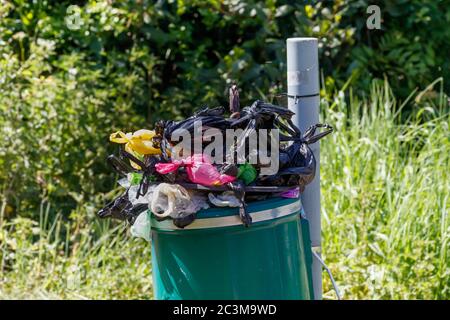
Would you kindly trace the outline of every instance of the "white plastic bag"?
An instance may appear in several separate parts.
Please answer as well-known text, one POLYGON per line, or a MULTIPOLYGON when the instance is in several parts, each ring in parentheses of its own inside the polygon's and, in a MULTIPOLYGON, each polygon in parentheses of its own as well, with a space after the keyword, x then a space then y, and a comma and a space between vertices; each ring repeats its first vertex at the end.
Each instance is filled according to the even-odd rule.
POLYGON ((132 236, 142 238, 149 242, 151 241, 151 213, 147 210, 143 212, 136 218, 136 219, 130 230, 132 235, 132 236))
POLYGON ((215 195, 213 193, 209 193, 208 196, 209 201, 214 205, 218 207, 240 207, 241 204, 232 191, 226 191, 221 194, 215 195))
POLYGON ((188 192, 184 187, 176 184, 161 183, 154 190, 150 207, 153 214, 158 217, 162 218, 170 216, 174 219, 185 217, 201 209, 205 209, 209 207, 205 199, 206 198, 192 192, 188 192))
POLYGON ((146 204, 150 205, 152 201, 153 194, 156 187, 156 186, 153 185, 149 186, 147 193, 144 195, 142 195, 138 198, 136 198, 137 193, 139 188, 139 185, 136 185, 129 187, 128 194, 128 198, 129 200, 132 204, 134 206, 138 204, 146 204))

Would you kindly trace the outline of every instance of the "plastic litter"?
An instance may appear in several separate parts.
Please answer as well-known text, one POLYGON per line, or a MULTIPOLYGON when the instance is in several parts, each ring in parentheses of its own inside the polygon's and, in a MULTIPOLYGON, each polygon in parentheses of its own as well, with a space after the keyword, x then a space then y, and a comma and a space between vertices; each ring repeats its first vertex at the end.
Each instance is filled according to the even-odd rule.
POLYGON ((229 104, 230 114, 231 112, 230 118, 239 118, 240 116, 240 109, 239 92, 237 86, 235 84, 230 87, 229 92, 229 104))
POLYGON ((133 133, 129 133, 125 134, 124 132, 120 131, 115 132, 110 135, 110 141, 121 144, 125 144, 125 148, 127 152, 134 151, 141 155, 157 154, 161 153, 160 149, 153 146, 152 140, 156 133, 151 130, 142 129, 133 133))
POLYGON ((100 218, 107 218, 109 217, 121 220, 126 220, 132 225, 137 217, 142 211, 147 210, 148 206, 147 204, 140 204, 134 205, 129 201, 128 197, 128 189, 127 191, 113 200, 100 210, 97 214, 100 218))
POLYGON ((225 130, 230 128, 231 121, 224 117, 225 110, 223 107, 211 108, 205 107, 194 113, 191 117, 184 120, 178 122, 172 121, 162 121, 158 122, 155 131, 162 132, 163 139, 167 140, 171 144, 174 142, 171 139, 173 133, 177 130, 186 130, 191 134, 195 132, 195 121, 202 121, 202 127, 203 131, 204 131, 210 128, 215 128, 221 130, 225 130))
POLYGON ((143 195, 138 195, 139 191, 139 185, 133 185, 135 186, 130 186, 128 190, 128 198, 132 205, 134 206, 138 204, 147 204, 151 203, 155 189, 156 189, 156 185, 153 185, 148 188, 147 192, 143 195))
POLYGON ((280 193, 280 197, 287 198, 295 198, 293 199, 299 198, 300 194, 300 191, 298 187, 291 189, 287 191, 282 192, 280 193))
POLYGON ((305 186, 311 182, 314 178, 316 170, 316 160, 312 151, 308 145, 314 143, 332 132, 332 127, 325 124, 317 124, 310 127, 303 136, 299 131, 293 138, 294 142, 284 150, 280 151, 280 169, 278 173, 274 175, 259 177, 258 182, 264 185, 281 186, 281 185, 290 186, 299 186, 301 192, 303 191, 305 186), (315 133, 318 128, 325 128, 328 130, 315 134, 315 133))
POLYGON ((237 165, 230 163, 225 163, 225 164, 218 166, 218 169, 221 174, 225 174, 230 176, 237 177, 239 173, 239 169, 237 165))
POLYGON ((237 181, 229 184, 229 185, 231 189, 234 193, 235 197, 239 200, 240 204, 239 209, 239 215, 242 222, 245 227, 247 227, 252 223, 252 219, 250 215, 247 213, 246 208, 247 206, 245 200, 245 186, 243 182, 239 180, 237 181))
POLYGON ((257 172, 255 168, 250 164, 246 163, 239 166, 237 177, 238 178, 244 181, 245 184, 247 185, 253 182, 257 177, 257 172))
POLYGON ((141 173, 131 172, 126 175, 126 178, 121 178, 123 179, 118 180, 118 182, 121 186, 125 188, 129 188, 130 186, 134 186, 139 185, 142 180, 142 175, 141 173))
MULTIPOLYGON (((110 135, 110 141, 121 145, 119 155, 110 155, 107 160, 119 177, 118 183, 126 190, 98 212, 98 217, 124 220, 131 224, 131 233, 135 236, 150 240, 150 217, 158 220, 169 219, 179 228, 184 228, 195 220, 198 211, 211 207, 238 207, 241 221, 246 228, 252 224, 252 218, 247 212, 247 202, 258 201, 274 196, 290 198, 298 198, 306 185, 314 179, 316 168, 316 160, 309 146, 332 132, 332 128, 325 124, 316 124, 303 133, 294 125, 291 119, 294 113, 288 109, 258 100, 241 109, 237 85, 233 85, 229 90, 229 105, 231 117, 227 118, 223 107, 210 108, 204 107, 183 121, 161 120, 155 123, 154 130, 141 129, 133 133, 116 132, 110 135), (260 129, 265 129, 271 134, 273 129, 279 129, 279 171, 272 175, 262 175, 263 163, 249 163, 258 150, 250 150, 249 137, 258 136, 260 129), (195 152, 194 145, 199 144, 203 147, 210 143, 209 137, 193 134, 199 127, 196 121, 201 121, 202 134, 212 127, 225 135, 226 129, 242 129, 242 132, 231 146, 227 146, 224 139, 223 151, 226 156, 226 162, 222 164, 213 163, 206 154, 195 152), (175 155, 175 148, 177 141, 172 141, 172 134, 181 129, 191 133, 191 154, 175 155), (201 141, 194 141, 198 136, 201 141), (317 133, 318 129, 324 129, 317 133)), ((271 150, 271 138, 265 142, 258 141, 259 148, 261 143, 267 143, 267 150, 271 150)))
POLYGON ((132 186, 139 185, 143 178, 141 173, 132 172, 127 175, 128 180, 132 186))
POLYGON ((130 231, 133 236, 136 237, 142 238, 149 242, 151 241, 151 213, 147 210, 141 213, 136 219, 133 225, 131 226, 130 231))
MULTIPOLYGON (((286 108, 279 107, 259 100, 256 100, 252 105, 244 108, 240 113, 240 118, 233 120, 231 124, 231 128, 236 129, 243 129, 242 133, 238 138, 237 144, 227 151, 227 159, 232 159, 237 158, 239 163, 243 163, 249 160, 250 156, 255 156, 258 151, 249 149, 249 137, 257 135, 260 129, 265 129, 269 130, 274 129, 279 129, 280 131, 279 137, 280 141, 290 141, 294 140, 294 136, 299 134, 300 130, 292 123, 291 119, 294 113, 286 108), (239 152, 237 151, 245 151, 246 152, 239 152)), ((271 144, 269 140, 267 144, 271 144)))
POLYGON ((138 197, 147 193, 148 188, 151 183, 156 181, 156 177, 154 176, 155 172, 155 164, 161 159, 157 156, 148 156, 142 161, 130 153, 123 150, 121 150, 121 157, 129 159, 131 163, 133 163, 140 168, 140 172, 142 173, 142 178, 139 185, 138 197))
POLYGON ((206 198, 188 191, 183 187, 179 185, 174 185, 165 183, 161 183, 154 190, 150 207, 153 214, 159 218, 171 217, 174 219, 183 218, 191 214, 195 213, 201 209, 205 209, 209 207, 206 201, 206 198))
POLYGON ((218 207, 239 207, 241 204, 239 200, 234 194, 234 192, 228 191, 221 194, 216 195, 212 193, 208 193, 208 198, 210 202, 214 205, 218 207))
POLYGON ((205 155, 201 154, 197 154, 182 160, 175 160, 170 163, 159 163, 155 165, 157 173, 164 174, 170 173, 176 170, 181 166, 186 167, 186 171, 190 181, 207 186, 212 186, 221 185, 235 181, 236 177, 225 174, 221 174, 205 155))
MULTIPOLYGON (((155 131, 142 129, 133 133, 129 133, 125 134, 124 132, 120 131, 115 132, 110 135, 110 141, 116 143, 121 144, 125 144, 124 150, 138 159, 142 161, 144 155, 156 155, 161 153, 160 148, 156 148, 153 144, 153 138, 156 134, 155 131)), ((131 166, 135 169, 140 170, 143 168, 134 161, 130 161, 131 166)))
POLYGON ((132 167, 121 159, 114 155, 110 155, 107 159, 107 162, 114 170, 116 172, 121 176, 122 176, 126 177, 129 173, 134 171, 134 168, 132 167))

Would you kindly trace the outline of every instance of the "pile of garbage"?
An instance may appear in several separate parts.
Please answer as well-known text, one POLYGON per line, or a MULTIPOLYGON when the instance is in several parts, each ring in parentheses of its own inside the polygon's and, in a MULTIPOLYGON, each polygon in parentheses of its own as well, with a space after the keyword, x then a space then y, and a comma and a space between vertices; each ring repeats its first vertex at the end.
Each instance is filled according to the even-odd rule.
POLYGON ((316 168, 316 161, 309 145, 332 132, 333 128, 325 124, 316 124, 303 133, 292 123, 293 112, 285 108, 258 100, 240 110, 237 86, 230 88, 230 114, 227 118, 225 108, 221 107, 212 108, 204 107, 183 121, 158 121, 154 126, 154 130, 141 129, 133 133, 116 132, 110 135, 110 141, 120 145, 119 153, 110 155, 106 160, 120 177, 118 183, 125 189, 123 193, 99 211, 98 216, 102 218, 108 217, 128 221, 132 234, 148 239, 151 215, 158 220, 171 219, 174 225, 180 228, 186 227, 195 220, 198 211, 212 207, 238 207, 241 221, 245 227, 251 226, 252 220, 246 209, 247 203, 273 197, 297 198, 307 184, 313 180, 316 168), (273 166, 263 159, 261 150, 266 150, 265 157, 276 164, 273 166), (324 128, 322 132, 316 133, 318 128, 324 128), (276 172, 270 172, 271 167, 275 168, 276 172), (232 132, 232 138, 227 137, 232 132))

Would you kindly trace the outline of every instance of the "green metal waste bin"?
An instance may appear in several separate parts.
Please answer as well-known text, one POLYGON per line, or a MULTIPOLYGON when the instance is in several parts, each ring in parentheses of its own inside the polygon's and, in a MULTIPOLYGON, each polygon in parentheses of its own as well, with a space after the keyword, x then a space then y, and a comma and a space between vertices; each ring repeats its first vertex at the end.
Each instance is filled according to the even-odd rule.
POLYGON ((183 229, 176 228, 170 220, 158 221, 152 218, 152 248, 153 286, 155 299, 169 299, 173 300, 184 299, 313 299, 311 271, 312 255, 307 220, 302 218, 303 210, 299 199, 272 198, 268 200, 250 203, 247 208, 253 219, 253 224, 247 228, 242 225, 236 208, 213 208, 198 212, 197 219, 190 225, 183 229))

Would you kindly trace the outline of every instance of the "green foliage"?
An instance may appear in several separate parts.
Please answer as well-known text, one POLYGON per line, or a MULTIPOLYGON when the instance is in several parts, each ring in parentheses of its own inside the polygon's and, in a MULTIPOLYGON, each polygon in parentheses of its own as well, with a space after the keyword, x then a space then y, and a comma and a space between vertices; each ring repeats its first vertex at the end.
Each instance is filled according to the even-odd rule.
MULTIPOLYGON (((0 299, 117 299, 121 298, 148 299, 152 298, 150 254, 150 249, 146 242, 131 239, 124 225, 115 227, 108 224, 101 224, 94 222, 89 225, 79 223, 81 219, 66 221, 60 216, 52 218, 50 204, 42 204, 38 221, 27 218, 17 217, 0 225, 0 299)), ((79 216, 92 213, 82 208, 78 208, 79 216)))
MULTIPOLYGON (((50 64, 46 58, 54 54, 54 43, 48 40, 39 39, 29 47, 29 57, 21 62, 15 54, 4 50, 0 71, 0 102, 1 118, 0 134, 2 138, 0 144, 0 182, 3 196, 11 206, 19 208, 23 214, 30 208, 35 210, 42 198, 47 198, 51 201, 60 204, 61 209, 69 210, 75 206, 88 200, 98 191, 105 191, 112 187, 109 176, 105 175, 104 162, 106 157, 107 135, 112 128, 125 126, 128 120, 133 119, 130 104, 118 102, 114 104, 108 101, 111 85, 103 82, 101 72, 84 68, 82 53, 61 57, 57 63, 50 64), (57 68, 59 72, 51 72, 57 68)), ((140 122, 134 118, 135 124, 140 122)))
MULTIPOLYGON (((423 89, 429 83, 441 76, 447 80, 446 87, 447 93, 450 92, 450 65, 448 59, 448 52, 450 52, 450 29, 446 27, 450 22, 450 2, 446 0, 408 0, 394 1, 388 0, 374 1, 358 0, 342 6, 342 21, 340 26, 352 26, 354 34, 352 38, 354 42, 349 54, 343 65, 346 69, 346 75, 356 72, 360 77, 353 79, 358 88, 369 89, 372 80, 387 77, 396 94, 403 99, 414 89, 423 89), (370 4, 376 4, 380 7, 382 20, 381 30, 367 30, 366 25, 366 20, 369 15, 364 12, 370 4)), ((342 79, 339 69, 333 76, 342 79)))
MULTIPOLYGON (((386 83, 385 87, 373 86, 369 101, 360 101, 354 97, 348 105, 342 95, 332 107, 325 102, 323 120, 332 124, 337 130, 321 143, 322 229, 322 240, 324 256, 346 298, 363 299, 448 299, 450 295, 450 274, 449 245, 450 233, 449 214, 450 118, 448 102, 442 100, 441 105, 429 105, 415 109, 408 119, 402 121, 402 107, 394 97, 386 83)), ((334 297, 330 282, 326 278, 327 297, 334 297)))
POLYGON ((134 108, 151 119, 168 115, 189 113, 193 105, 205 103, 222 103, 226 85, 238 80, 246 99, 253 99, 259 95, 281 90, 285 82, 285 38, 295 36, 315 36, 321 39, 320 60, 328 85, 336 81, 341 85, 353 72, 361 76, 353 78, 358 89, 369 89, 372 78, 389 77, 395 91, 405 98, 416 86, 422 87, 440 76, 448 78, 450 70, 447 55, 450 50, 450 30, 446 27, 450 22, 450 7, 445 0, 375 1, 381 9, 382 30, 370 30, 366 29, 367 8, 374 1, 285 1, 281 0, 251 1, 146 1, 80 1, 80 26, 78 30, 69 30, 63 19, 75 16, 67 9, 71 1, 52 2, 41 0, 36 2, 14 1, 2 22, 6 29, 4 42, 23 31, 27 37, 23 48, 13 42, 19 56, 28 54, 27 44, 39 37, 55 41, 58 55, 53 59, 75 52, 84 52, 86 62, 90 62, 101 71, 105 79, 117 84, 117 98, 130 93, 134 108))

